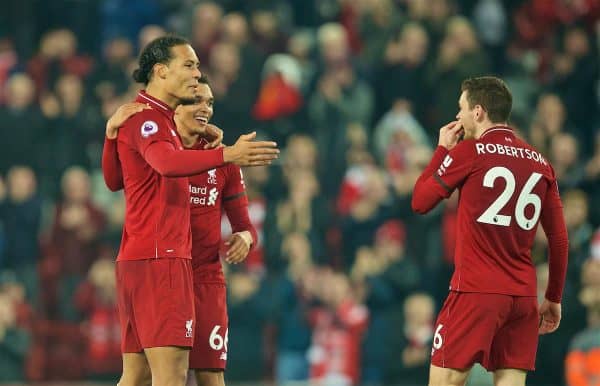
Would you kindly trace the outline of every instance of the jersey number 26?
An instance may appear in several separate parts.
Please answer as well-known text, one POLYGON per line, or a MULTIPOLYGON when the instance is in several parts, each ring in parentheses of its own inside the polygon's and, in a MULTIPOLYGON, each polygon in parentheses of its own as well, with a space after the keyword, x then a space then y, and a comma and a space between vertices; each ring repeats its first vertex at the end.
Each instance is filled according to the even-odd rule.
MULTIPOLYGON (((498 178, 504 179, 506 183, 504 190, 488 208, 481 215, 477 220, 478 222, 488 224, 503 226, 509 226, 511 222, 511 216, 505 215, 500 215, 499 213, 512 197, 516 186, 515 178, 512 172, 505 167, 497 166, 488 170, 483 179, 483 186, 489 188, 493 188, 495 180, 498 178)), ((539 196, 532 192, 533 189, 542 176, 541 174, 535 172, 531 174, 518 196, 514 216, 519 227, 525 230, 529 230, 533 228, 538 221, 541 211, 541 200, 539 196), (524 211, 528 205, 533 205, 534 211, 533 215, 528 219, 524 211)))

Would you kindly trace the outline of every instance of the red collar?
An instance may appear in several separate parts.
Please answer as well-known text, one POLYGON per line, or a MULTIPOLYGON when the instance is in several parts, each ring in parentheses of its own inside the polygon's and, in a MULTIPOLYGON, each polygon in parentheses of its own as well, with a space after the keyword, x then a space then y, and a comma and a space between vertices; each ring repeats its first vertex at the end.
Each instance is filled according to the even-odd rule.
POLYGON ((144 89, 138 92, 136 102, 148 104, 165 115, 171 120, 173 120, 174 114, 174 110, 172 109, 166 104, 162 101, 146 93, 144 89))
POLYGON ((478 138, 480 139, 482 138, 489 133, 496 133, 509 134, 513 136, 514 136, 514 132, 513 129, 507 126, 494 126, 490 128, 489 128, 483 132, 483 134, 478 138))

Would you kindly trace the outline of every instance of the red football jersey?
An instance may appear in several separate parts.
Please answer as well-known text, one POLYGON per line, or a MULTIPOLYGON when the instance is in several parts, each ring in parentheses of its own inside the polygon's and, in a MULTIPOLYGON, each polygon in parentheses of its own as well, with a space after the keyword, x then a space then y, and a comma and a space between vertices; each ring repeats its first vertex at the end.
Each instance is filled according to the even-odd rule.
MULTIPOLYGON (((247 208, 247 199, 245 195, 245 189, 242 172, 239 166, 231 164, 209 170, 201 174, 189 177, 189 182, 192 237, 192 265, 196 273, 199 268, 208 273, 218 273, 212 277, 218 281, 225 281, 220 274, 222 268, 219 256, 219 250, 221 242, 221 222, 223 209, 223 203, 232 200, 243 199, 247 208)), ((206 142, 201 140, 193 149, 202 149, 206 142)))
POLYGON ((561 205, 554 171, 548 161, 527 143, 516 137, 509 127, 499 126, 486 130, 478 140, 464 140, 448 152, 434 175, 441 196, 448 197, 456 187, 460 192, 458 208, 455 268, 450 288, 456 291, 504 294, 518 296, 536 296, 536 275, 530 254, 541 213, 561 205))
POLYGON ((153 108, 144 110, 128 119, 118 133, 117 149, 122 171, 126 204, 125 220, 121 245, 117 261, 167 257, 191 258, 191 243, 188 177, 171 178, 162 176, 149 165, 145 158, 145 152, 149 145, 155 142, 164 141, 170 143, 176 149, 183 149, 182 143, 176 133, 173 119, 174 111, 165 104, 141 91, 135 101, 148 104, 153 108))

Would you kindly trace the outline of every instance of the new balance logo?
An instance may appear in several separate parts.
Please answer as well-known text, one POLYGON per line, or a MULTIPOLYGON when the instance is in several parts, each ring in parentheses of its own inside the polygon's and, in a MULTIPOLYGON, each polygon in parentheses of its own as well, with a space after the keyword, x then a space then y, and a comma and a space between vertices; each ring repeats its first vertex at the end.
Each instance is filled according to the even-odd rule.
POLYGON ((218 188, 212 188, 209 192, 208 203, 206 204, 213 206, 216 204, 216 201, 219 193, 217 189, 218 188))
POLYGON ((446 156, 442 163, 439 167, 437 171, 437 174, 440 176, 444 174, 453 161, 452 157, 450 155, 446 155, 446 156))
POLYGON ((186 327, 186 333, 185 337, 188 338, 192 338, 193 334, 192 326, 193 322, 193 320, 194 319, 186 321, 185 329, 186 327))

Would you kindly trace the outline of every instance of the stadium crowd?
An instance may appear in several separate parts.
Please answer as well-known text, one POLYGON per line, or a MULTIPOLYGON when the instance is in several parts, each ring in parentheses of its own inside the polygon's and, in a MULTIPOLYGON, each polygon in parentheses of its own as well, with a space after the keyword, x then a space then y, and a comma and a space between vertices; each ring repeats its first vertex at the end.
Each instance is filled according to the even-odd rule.
MULTIPOLYGON (((214 123, 225 131, 225 144, 251 130, 278 142, 284 153, 275 166, 244 170, 251 218, 260 235, 258 246, 241 266, 227 266, 230 322, 227 380, 286 383, 311 379, 323 385, 421 385, 426 383, 435 314, 447 293, 454 251, 457 194, 441 207, 425 217, 413 215, 409 205, 415 180, 430 159, 439 127, 455 118, 462 79, 492 73, 505 79, 513 94, 512 126, 550 161, 556 170, 569 232, 570 252, 561 326, 556 333, 541 337, 536 369, 528 378, 528 385, 591 385, 600 372, 600 3, 594 0, 207 0, 57 0, 50 2, 22 0, 4 5, 0 18, 0 197, 0 381, 116 380, 121 368, 119 325, 115 304, 114 262, 123 224, 124 202, 122 193, 112 193, 104 186, 100 165, 106 121, 119 105, 132 100, 139 88, 130 78, 139 50, 152 39, 172 31, 190 39, 215 96, 214 123)), ((548 272, 544 235, 540 228, 532 259, 537 267, 539 294, 543 299, 548 272)))

